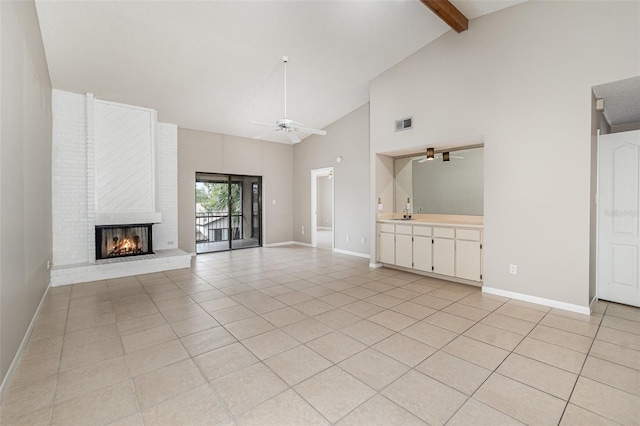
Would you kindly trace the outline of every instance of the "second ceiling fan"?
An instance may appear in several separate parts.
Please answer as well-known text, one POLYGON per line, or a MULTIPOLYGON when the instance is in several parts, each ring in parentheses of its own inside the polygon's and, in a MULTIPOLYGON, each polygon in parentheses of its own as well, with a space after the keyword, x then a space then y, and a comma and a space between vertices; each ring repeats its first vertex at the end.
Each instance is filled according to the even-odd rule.
MULTIPOLYGON (((285 133, 290 141, 294 143, 302 142, 297 133, 301 133, 321 135, 326 135, 327 131, 317 129, 302 127, 302 124, 291 119, 287 118, 287 80, 286 69, 289 58, 286 56, 282 56, 282 61, 284 65, 284 117, 276 121, 275 124, 265 123, 252 121, 249 123, 266 126, 273 127, 273 132, 278 132, 285 133)), ((262 135, 263 137, 268 135, 262 135)))

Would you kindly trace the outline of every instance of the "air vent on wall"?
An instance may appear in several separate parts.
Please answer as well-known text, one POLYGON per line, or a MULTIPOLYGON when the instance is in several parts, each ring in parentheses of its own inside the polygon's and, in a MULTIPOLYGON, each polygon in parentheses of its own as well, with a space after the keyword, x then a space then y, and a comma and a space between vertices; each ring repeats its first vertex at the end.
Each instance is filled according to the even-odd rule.
POLYGON ((409 118, 400 119, 395 121, 395 132, 410 129, 412 128, 412 117, 407 117, 409 118))

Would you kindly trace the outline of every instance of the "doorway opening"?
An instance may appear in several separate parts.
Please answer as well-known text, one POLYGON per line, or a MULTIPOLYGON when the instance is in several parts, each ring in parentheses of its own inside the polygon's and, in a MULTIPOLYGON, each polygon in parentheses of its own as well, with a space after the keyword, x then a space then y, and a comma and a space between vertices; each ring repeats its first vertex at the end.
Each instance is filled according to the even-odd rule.
POLYGON ((260 176, 247 176, 197 172, 195 182, 195 218, 196 250, 197 254, 253 247, 260 247, 262 243, 262 185, 260 176))
POLYGON ((591 205, 590 270, 590 302, 599 299, 640 307, 640 105, 636 102, 640 92, 640 76, 592 87, 592 172, 591 193, 594 200, 591 205))
POLYGON ((333 250, 334 246, 334 221, 335 217, 334 210, 334 167, 326 167, 328 168, 315 169, 311 170, 311 246, 333 250))

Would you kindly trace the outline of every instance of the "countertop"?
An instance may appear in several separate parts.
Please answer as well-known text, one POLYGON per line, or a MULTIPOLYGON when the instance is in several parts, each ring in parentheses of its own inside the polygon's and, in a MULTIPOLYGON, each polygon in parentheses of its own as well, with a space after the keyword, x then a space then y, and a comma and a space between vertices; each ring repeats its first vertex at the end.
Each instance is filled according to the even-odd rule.
POLYGON ((398 220, 403 217, 403 213, 395 213, 389 214, 378 215, 377 222, 397 224, 416 225, 428 225, 449 226, 479 228, 483 228, 483 216, 453 215, 423 214, 412 214, 410 220, 398 220))

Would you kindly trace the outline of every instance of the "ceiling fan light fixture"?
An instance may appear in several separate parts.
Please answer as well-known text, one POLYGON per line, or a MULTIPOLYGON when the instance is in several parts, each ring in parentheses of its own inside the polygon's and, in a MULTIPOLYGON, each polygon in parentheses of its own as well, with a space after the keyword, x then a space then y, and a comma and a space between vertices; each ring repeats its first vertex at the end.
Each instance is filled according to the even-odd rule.
POLYGON ((433 148, 427 148, 426 153, 426 159, 427 161, 431 161, 435 159, 435 149, 433 148))

